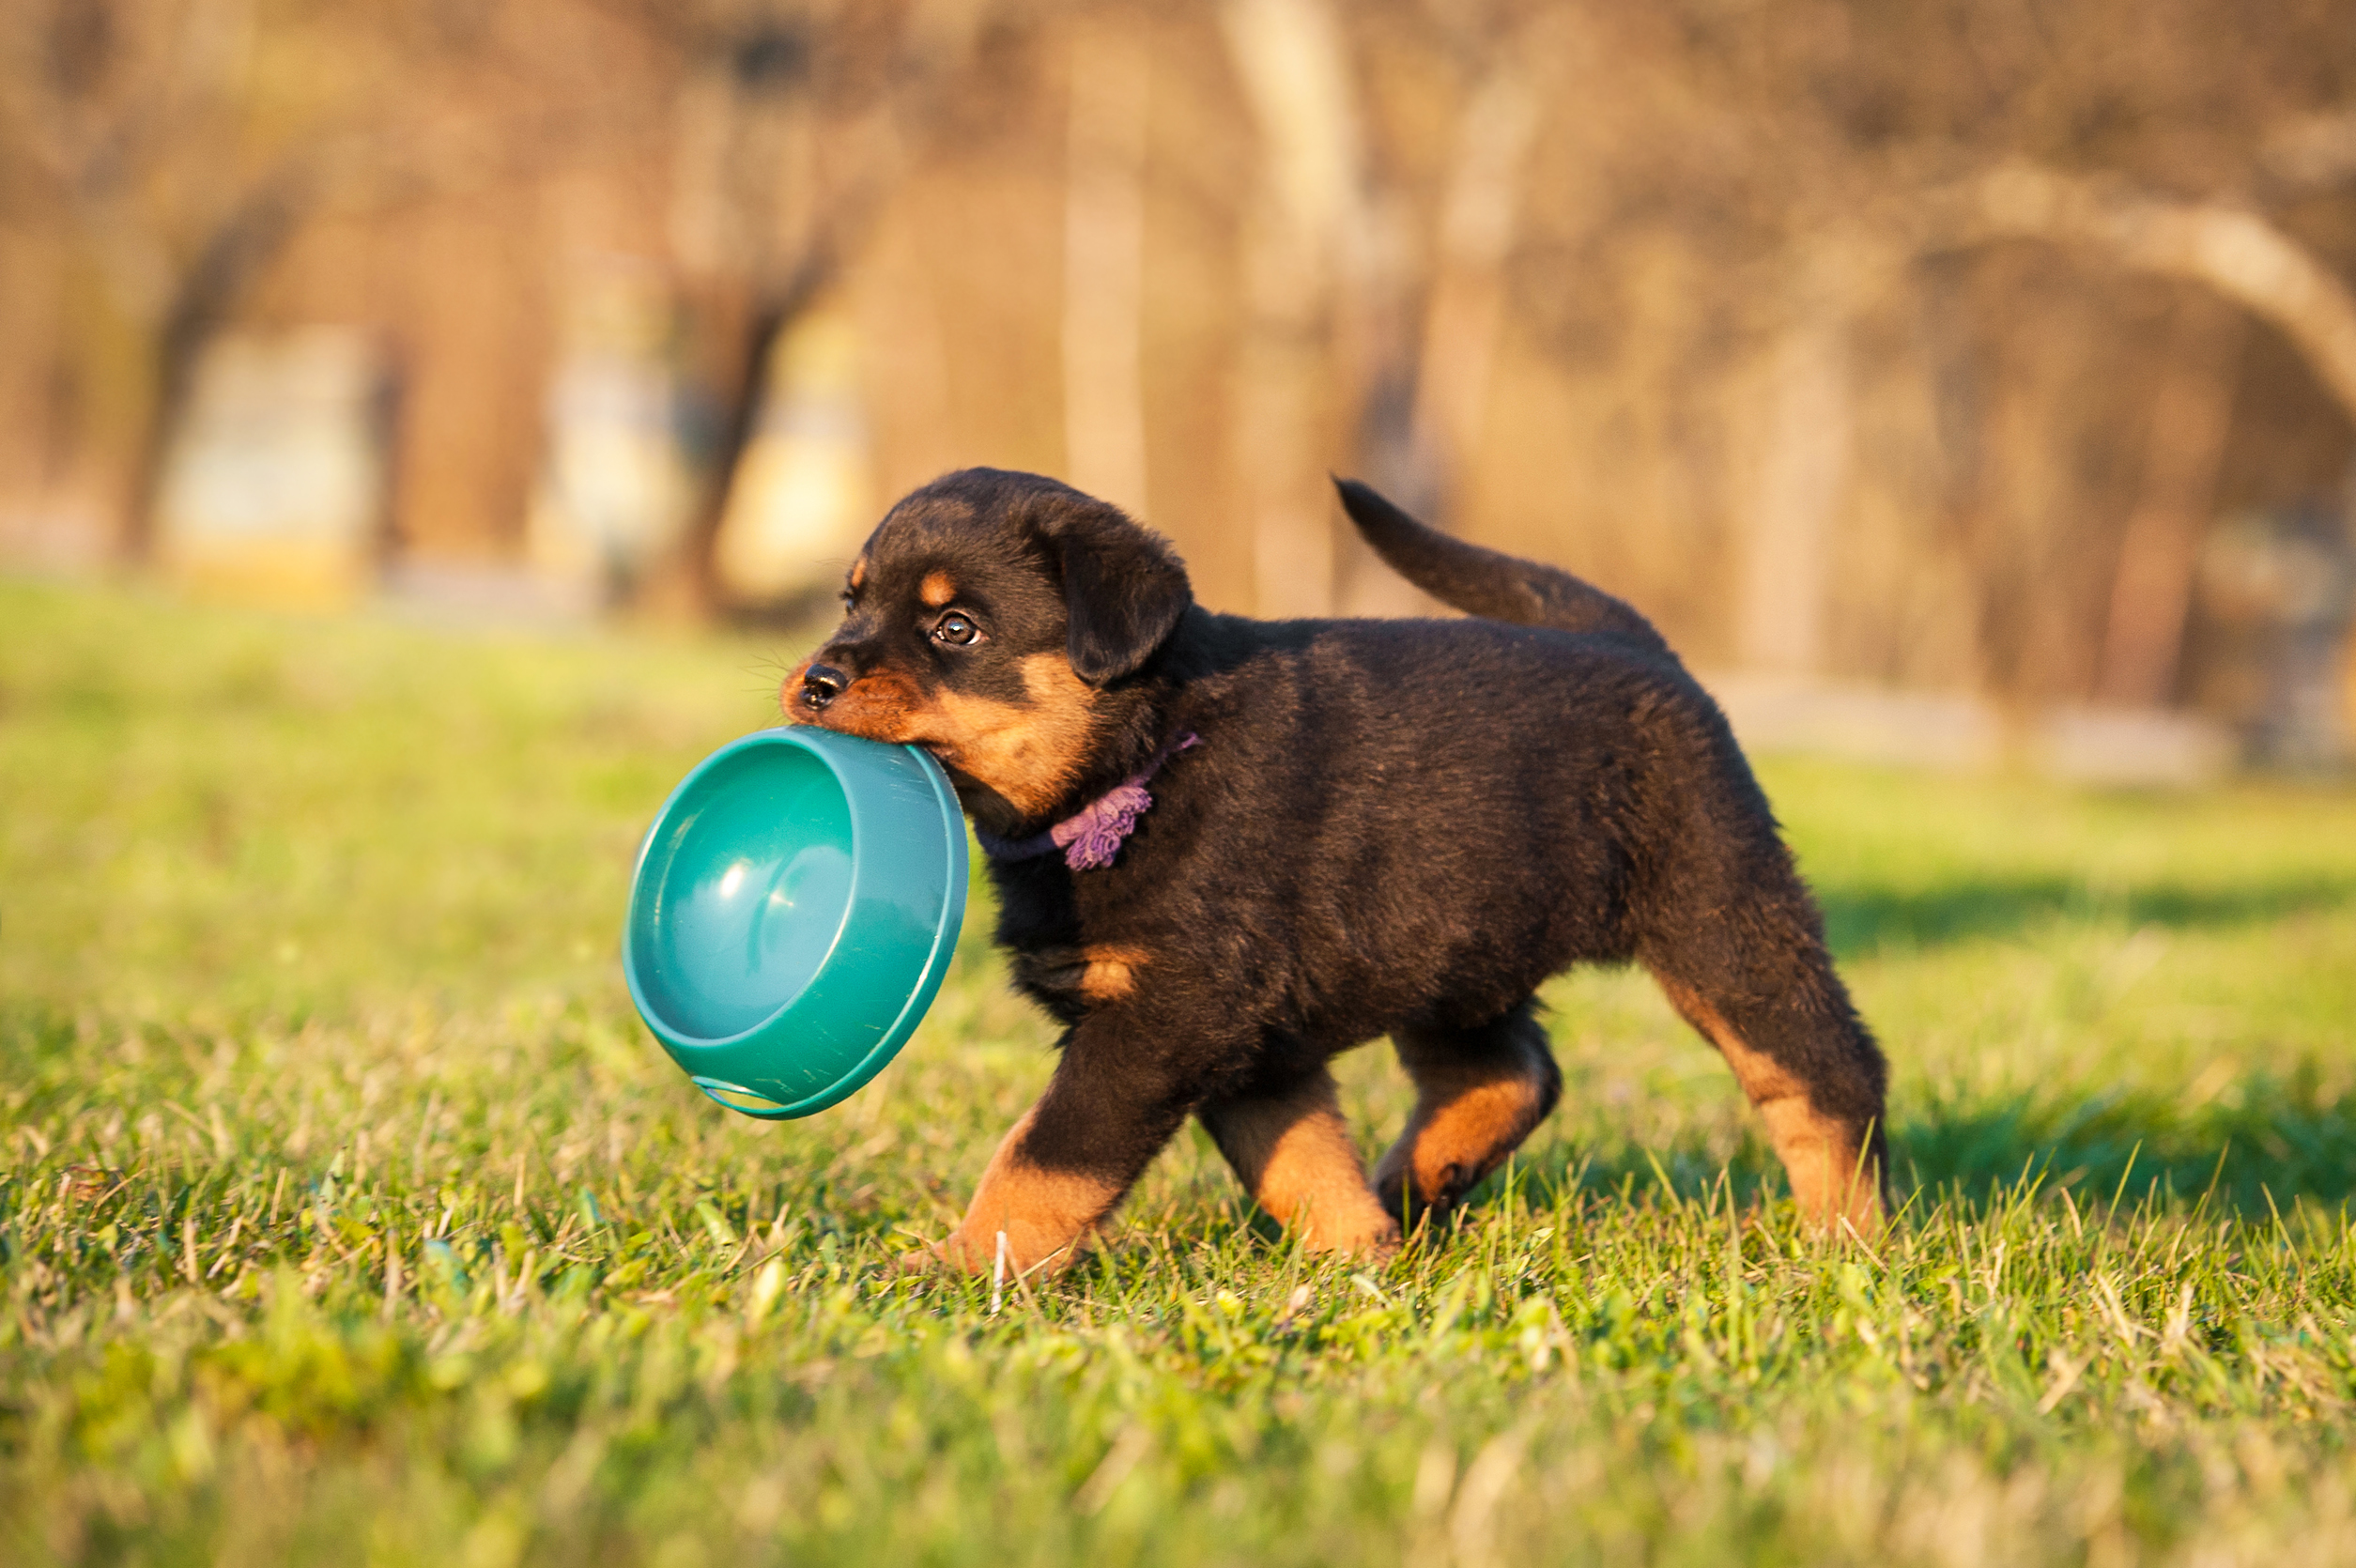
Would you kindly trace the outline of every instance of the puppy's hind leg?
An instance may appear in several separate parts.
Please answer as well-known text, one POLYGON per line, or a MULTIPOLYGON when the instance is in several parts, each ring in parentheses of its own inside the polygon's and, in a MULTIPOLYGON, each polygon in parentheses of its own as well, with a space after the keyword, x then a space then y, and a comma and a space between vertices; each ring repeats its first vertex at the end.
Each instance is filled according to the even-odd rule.
POLYGON ((1387 1213, 1394 1216, 1429 1209, 1445 1213, 1511 1154, 1552 1110, 1561 1093, 1561 1075, 1531 1002, 1526 1002, 1502 1018, 1473 1029, 1409 1029, 1394 1037, 1400 1061, 1418 1087, 1418 1100, 1405 1131, 1378 1165, 1376 1189, 1387 1213))
POLYGON ((1884 1126, 1886 1065, 1820 946, 1802 943, 1779 983, 1768 988, 1695 977, 1696 964, 1649 963, 1669 999, 1688 1023, 1718 1049, 1764 1122, 1800 1208, 1812 1222, 1830 1226, 1844 1219, 1859 1234, 1871 1236, 1882 1223, 1887 1158, 1884 1126))
POLYGON ((1262 1208, 1298 1237, 1308 1251, 1379 1256, 1395 1248, 1400 1235, 1394 1219, 1380 1206, 1367 1183, 1363 1165, 1339 1108, 1332 1073, 1322 1068, 1272 1091, 1208 1101, 1196 1113, 1242 1183, 1262 1208))

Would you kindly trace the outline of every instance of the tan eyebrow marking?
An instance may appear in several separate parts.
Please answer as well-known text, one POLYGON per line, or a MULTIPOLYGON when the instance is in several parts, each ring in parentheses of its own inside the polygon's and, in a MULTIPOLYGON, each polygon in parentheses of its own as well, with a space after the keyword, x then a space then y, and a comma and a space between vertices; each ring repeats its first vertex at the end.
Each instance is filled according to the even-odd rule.
POLYGON ((863 555, 854 562, 849 575, 849 587, 855 592, 863 588, 868 569, 868 558, 863 555))
POLYGON ((919 598, 928 607, 936 608, 947 607, 956 596, 956 585, 947 573, 936 570, 924 576, 919 586, 919 598))

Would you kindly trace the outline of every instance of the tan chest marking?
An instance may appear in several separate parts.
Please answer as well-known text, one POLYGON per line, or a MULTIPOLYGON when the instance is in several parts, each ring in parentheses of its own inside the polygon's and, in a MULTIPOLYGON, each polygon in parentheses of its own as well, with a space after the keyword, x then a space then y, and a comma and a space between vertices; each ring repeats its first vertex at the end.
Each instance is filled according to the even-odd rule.
POLYGON ((1039 990, 1079 996, 1092 1003, 1102 1004, 1122 1000, 1134 993, 1138 975, 1149 959, 1145 949, 1132 945, 1103 944, 1086 946, 1051 948, 1019 957, 1016 962, 1023 980, 1039 990))

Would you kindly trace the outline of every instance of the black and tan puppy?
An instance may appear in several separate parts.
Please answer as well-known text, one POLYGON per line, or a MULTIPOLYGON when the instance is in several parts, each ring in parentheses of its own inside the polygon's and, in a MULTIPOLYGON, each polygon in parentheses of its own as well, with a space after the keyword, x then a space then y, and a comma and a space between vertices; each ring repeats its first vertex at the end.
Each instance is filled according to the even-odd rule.
POLYGON ((1870 1231, 1882 1215, 1885 1062, 1828 961, 1818 915, 1723 717, 1641 615, 1567 574, 1466 545, 1424 528, 1362 484, 1342 484, 1344 506, 1385 561, 1471 619, 1262 623, 1202 609, 1170 547, 1113 507, 1036 475, 969 469, 912 493, 885 516, 849 573, 842 626, 783 684, 790 719, 927 748, 947 769, 987 850, 1017 982, 1066 1025, 1051 1085, 996 1149, 963 1222, 938 1251, 966 1268, 991 1268, 1000 1231, 1017 1267, 1072 1255, 1189 1115, 1198 1116, 1259 1204, 1316 1250, 1379 1252, 1397 1243, 1400 1215, 1449 1207, 1519 1145, 1556 1102, 1561 1082, 1532 1000, 1543 980, 1578 961, 1644 963, 1686 1019, 1721 1051, 1765 1123, 1805 1211, 1870 1231), (1405 1131, 1368 1180, 1337 1108, 1330 1059, 1388 1034, 1420 1095, 1405 1131))

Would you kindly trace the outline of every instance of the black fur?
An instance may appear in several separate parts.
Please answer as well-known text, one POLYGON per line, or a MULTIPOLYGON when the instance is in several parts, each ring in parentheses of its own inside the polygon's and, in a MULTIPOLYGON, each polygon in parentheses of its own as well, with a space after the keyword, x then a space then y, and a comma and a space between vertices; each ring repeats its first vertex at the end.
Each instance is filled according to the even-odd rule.
POLYGON ((1534 1052, 1546 1106, 1560 1084, 1530 1010, 1545 979, 1578 962, 1643 962, 1802 1086, 1815 1112, 1852 1128, 1880 1181, 1885 1066, 1825 952, 1819 916, 1721 713, 1637 611, 1564 573, 1470 546, 1424 528, 1360 484, 1340 484, 1346 509, 1383 557, 1436 597, 1483 612, 1464 620, 1256 622, 1195 606, 1169 547, 1110 507, 1036 476, 967 469, 909 497, 879 528, 866 556, 868 592, 820 659, 855 671, 892 660, 946 687, 1020 699, 1012 661, 1059 647, 1094 691, 1086 758, 1050 805, 1025 812, 974 778, 958 778, 978 822, 1008 837, 1036 832, 1091 799, 1180 731, 1202 737, 1152 780, 1154 803, 1110 869, 1074 872, 1055 855, 991 867, 1019 982, 1066 1026, 1059 1063, 1021 1152, 1039 1169, 1083 1173, 1124 1191, 1191 1113, 1282 1092, 1347 1050, 1386 1034, 1428 1053, 1534 1052), (883 623, 901 613, 897 585, 942 565, 960 576, 991 642, 950 655, 883 623), (1055 953, 1107 947, 1145 954, 1126 995, 1092 999, 1058 977, 1055 953))

